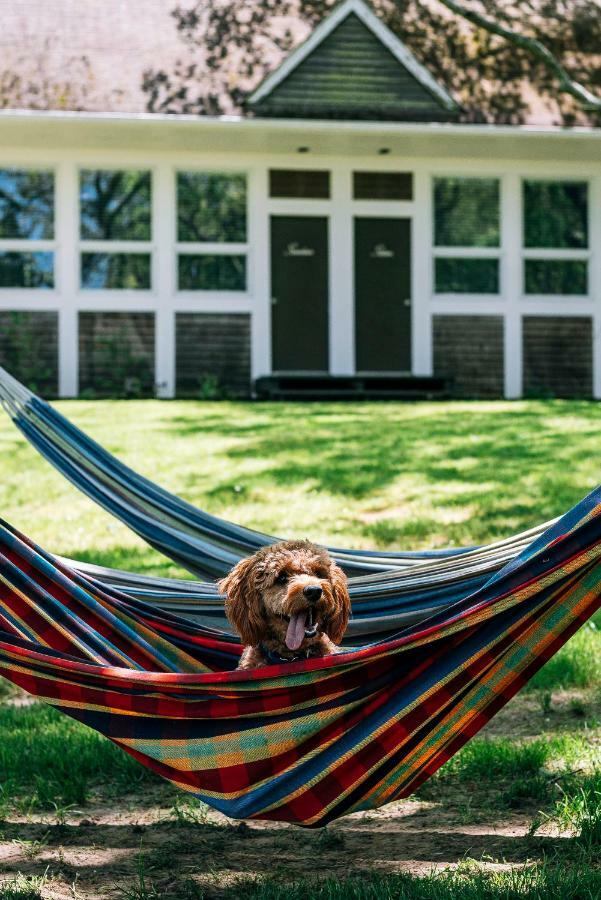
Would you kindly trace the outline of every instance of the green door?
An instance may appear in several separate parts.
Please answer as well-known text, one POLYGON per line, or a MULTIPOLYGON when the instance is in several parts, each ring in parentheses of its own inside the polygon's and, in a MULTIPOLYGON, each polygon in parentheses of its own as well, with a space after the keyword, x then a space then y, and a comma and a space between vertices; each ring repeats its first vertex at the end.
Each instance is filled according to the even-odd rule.
POLYGON ((271 216, 271 305, 272 315, 272 369, 276 372, 328 372, 328 222, 326 217, 271 216))
POLYGON ((410 219, 360 217, 354 219, 355 285, 355 322, 356 368, 357 372, 411 372, 411 310, 410 219))

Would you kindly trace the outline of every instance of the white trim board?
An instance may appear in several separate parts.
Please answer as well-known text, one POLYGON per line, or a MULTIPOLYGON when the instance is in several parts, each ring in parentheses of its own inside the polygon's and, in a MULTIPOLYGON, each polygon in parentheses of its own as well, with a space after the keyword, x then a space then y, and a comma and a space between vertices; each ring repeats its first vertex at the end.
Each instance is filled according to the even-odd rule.
POLYGON ((403 66, 432 94, 438 99, 447 110, 457 110, 458 106, 448 92, 436 81, 428 70, 420 63, 409 49, 375 14, 363 0, 344 0, 333 12, 320 23, 306 40, 293 51, 275 71, 268 75, 248 98, 247 102, 251 107, 270 94, 290 74, 350 15, 354 14, 362 23, 392 54, 397 61, 403 66))

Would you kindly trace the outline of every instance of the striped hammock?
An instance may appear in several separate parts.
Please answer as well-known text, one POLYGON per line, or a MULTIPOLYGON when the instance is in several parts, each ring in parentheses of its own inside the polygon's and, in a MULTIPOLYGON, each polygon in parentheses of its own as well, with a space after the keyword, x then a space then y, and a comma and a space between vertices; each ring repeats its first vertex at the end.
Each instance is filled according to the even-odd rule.
POLYGON ((601 491, 600 487, 469 594, 388 639, 326 657, 250 671, 232 671, 242 648, 233 638, 152 606, 73 568, 38 547, 7 525, 0 525, 0 673, 35 696, 102 733, 149 768, 229 816, 293 822, 314 828, 350 812, 372 809, 411 794, 491 718, 601 605, 601 491))
MULTIPOLYGON (((189 571, 201 577, 217 578, 225 575, 239 559, 279 539, 221 519, 193 506, 130 469, 0 367, 0 402, 30 443, 80 490, 129 527, 150 545, 189 571)), ((370 593, 374 583, 381 584, 375 576, 383 572, 401 572, 424 563, 455 562, 468 553, 472 565, 475 549, 479 561, 496 559, 500 552, 505 561, 525 546, 551 523, 547 523, 532 531, 488 548, 468 548, 412 552, 365 551, 334 548, 327 548, 349 576, 365 576, 370 593)))
MULTIPOLYGON (((57 469, 94 500, 123 521, 149 543, 191 571, 210 576, 221 575, 242 556, 275 539, 214 517, 193 507, 132 471, 0 368, 0 400, 24 435, 57 469)), ((330 551, 351 575, 349 585, 353 614, 344 643, 352 645, 366 639, 383 639, 477 590, 548 527, 542 526, 484 547, 447 551, 387 554, 339 550, 330 551)), ((126 590, 129 594, 210 627, 229 631, 222 599, 213 583, 148 577, 65 560, 67 564, 111 587, 126 590)))

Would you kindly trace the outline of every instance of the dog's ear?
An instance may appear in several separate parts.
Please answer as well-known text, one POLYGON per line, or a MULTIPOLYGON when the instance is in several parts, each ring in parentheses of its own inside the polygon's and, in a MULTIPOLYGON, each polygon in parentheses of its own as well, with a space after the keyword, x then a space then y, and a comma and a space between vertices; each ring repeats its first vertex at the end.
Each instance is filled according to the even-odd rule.
POLYGON ((242 560, 233 568, 227 576, 218 582, 218 589, 226 595, 225 610, 228 619, 240 636, 245 645, 255 645, 260 642, 265 624, 262 614, 260 593, 256 585, 255 572, 255 556, 242 560))
POLYGON ((333 602, 333 608, 324 623, 326 632, 332 641, 336 644, 340 642, 346 630, 351 610, 351 604, 348 591, 346 575, 338 565, 332 562, 329 576, 332 587, 333 602))

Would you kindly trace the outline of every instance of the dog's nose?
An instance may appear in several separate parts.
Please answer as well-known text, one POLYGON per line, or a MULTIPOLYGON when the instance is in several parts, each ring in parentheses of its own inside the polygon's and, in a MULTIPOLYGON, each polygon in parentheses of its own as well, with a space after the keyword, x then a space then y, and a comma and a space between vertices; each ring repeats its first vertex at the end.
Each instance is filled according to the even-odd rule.
POLYGON ((303 593, 309 602, 313 603, 317 602, 320 598, 322 594, 322 588, 318 585, 308 585, 303 589, 303 593))

